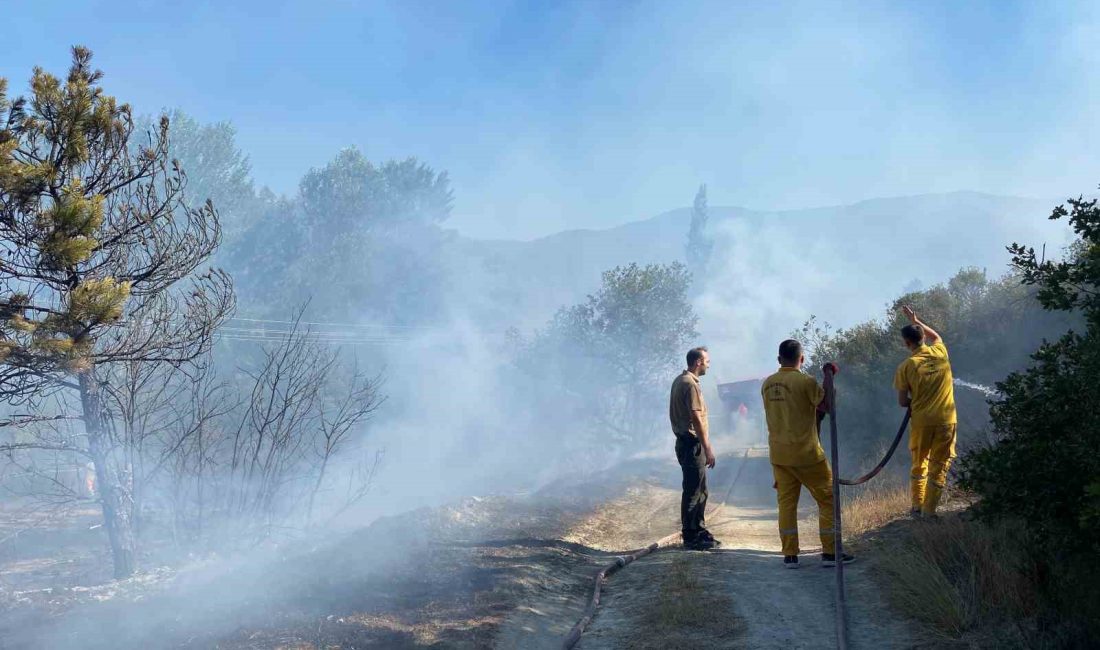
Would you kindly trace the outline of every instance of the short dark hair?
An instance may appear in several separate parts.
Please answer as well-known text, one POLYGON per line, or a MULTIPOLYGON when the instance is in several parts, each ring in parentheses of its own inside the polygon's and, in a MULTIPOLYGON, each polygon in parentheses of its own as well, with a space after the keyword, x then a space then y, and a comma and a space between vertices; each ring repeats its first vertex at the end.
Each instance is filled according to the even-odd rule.
POLYGON ((707 352, 707 348, 704 346, 699 346, 688 351, 686 357, 687 367, 690 368, 694 366, 697 361, 703 357, 703 354, 707 352))
POLYGON ((803 350, 802 344, 798 340, 789 339, 782 342, 779 346, 778 354, 781 363, 790 364, 797 363, 802 356, 803 350))
POLYGON ((901 328, 901 333, 904 340, 915 345, 922 343, 925 337, 924 329, 920 325, 912 324, 901 328))

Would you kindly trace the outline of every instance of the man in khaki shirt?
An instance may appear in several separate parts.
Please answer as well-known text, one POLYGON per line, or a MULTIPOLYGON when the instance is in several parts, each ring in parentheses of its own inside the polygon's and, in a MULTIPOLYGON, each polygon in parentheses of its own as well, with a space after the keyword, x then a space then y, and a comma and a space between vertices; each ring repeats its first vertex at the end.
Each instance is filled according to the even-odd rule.
MULTIPOLYGON (((797 523, 797 509, 801 490, 804 485, 819 505, 819 533, 822 546, 822 565, 836 566, 833 507, 832 474, 819 440, 816 412, 825 398, 825 392, 814 378, 801 372, 804 359, 801 343, 788 339, 779 345, 779 371, 764 380, 761 391, 769 434, 769 449, 777 493, 779 516, 779 528, 785 567, 791 569, 799 568, 799 543, 797 523)), ((844 563, 852 562, 854 557, 844 554, 844 563)))
POLYGON ((709 365, 709 354, 704 346, 689 351, 686 356, 687 368, 673 381, 670 394, 669 413, 671 427, 676 437, 675 451, 683 473, 681 509, 682 534, 684 547, 695 550, 707 550, 721 545, 705 527, 705 511, 708 495, 706 469, 714 467, 716 461, 709 439, 707 411, 698 378, 705 375, 709 365))

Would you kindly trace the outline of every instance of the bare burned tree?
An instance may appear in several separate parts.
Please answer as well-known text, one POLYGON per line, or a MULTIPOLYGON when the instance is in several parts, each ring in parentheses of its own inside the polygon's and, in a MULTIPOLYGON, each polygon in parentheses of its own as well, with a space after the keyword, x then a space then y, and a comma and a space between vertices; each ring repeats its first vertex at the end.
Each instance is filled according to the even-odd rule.
MULTIPOLYGON (((114 366, 109 381, 104 385, 114 435, 126 455, 125 464, 129 468, 132 485, 130 507, 135 534, 140 533, 150 495, 170 495, 173 499, 173 511, 179 513, 183 510, 184 492, 190 491, 192 483, 198 483, 200 509, 202 498, 202 482, 205 477, 204 447, 219 430, 218 421, 239 405, 229 386, 215 377, 209 357, 203 357, 178 368, 169 364, 132 361, 114 366)), ((178 543, 182 532, 182 521, 177 518, 172 532, 178 543)), ((201 536, 201 529, 194 531, 195 537, 201 536)))
MULTIPOLYGON (((340 352, 317 345, 308 329, 300 328, 300 317, 278 345, 265 349, 260 367, 247 373, 253 383, 242 414, 229 439, 228 488, 223 492, 233 499, 227 508, 241 525, 250 527, 251 538, 266 537, 275 523, 288 520, 298 511, 307 526, 313 518, 318 495, 326 489, 334 460, 340 455, 356 428, 370 418, 382 402, 380 376, 368 376, 356 368, 344 369, 339 365, 340 352)), ((351 467, 343 473, 352 482, 339 509, 362 497, 376 465, 351 467)))
MULTIPOLYGON (((314 450, 317 460, 316 480, 310 492, 306 516, 307 522, 312 522, 317 496, 324 488, 329 475, 330 466, 337 454, 346 443, 350 433, 357 425, 369 418, 380 405, 382 400, 378 394, 380 379, 367 377, 353 367, 348 380, 340 382, 343 390, 335 390, 335 385, 322 397, 318 414, 318 429, 314 439, 314 450)), ((380 457, 376 454, 374 463, 367 467, 357 466, 349 474, 352 490, 348 492, 341 510, 364 495, 363 491, 370 483, 380 457)))
POLYGON ((33 73, 30 98, 6 99, 6 82, 0 79, 0 399, 25 409, 30 417, 78 417, 85 429, 79 437, 26 436, 0 446, 0 451, 75 454, 92 460, 116 577, 130 576, 135 567, 135 545, 131 517, 131 475, 127 435, 120 433, 106 398, 122 364, 164 364, 175 369, 198 359, 209 350, 214 332, 235 306, 231 278, 219 271, 196 272, 217 248, 220 235, 218 216, 211 202, 193 209, 182 202, 186 177, 177 162, 168 160, 169 123, 165 116, 143 143, 137 143, 130 107, 103 93, 89 50, 76 46, 65 81, 37 68, 33 73), (43 398, 61 393, 77 397, 63 401, 65 411, 43 414, 43 398))

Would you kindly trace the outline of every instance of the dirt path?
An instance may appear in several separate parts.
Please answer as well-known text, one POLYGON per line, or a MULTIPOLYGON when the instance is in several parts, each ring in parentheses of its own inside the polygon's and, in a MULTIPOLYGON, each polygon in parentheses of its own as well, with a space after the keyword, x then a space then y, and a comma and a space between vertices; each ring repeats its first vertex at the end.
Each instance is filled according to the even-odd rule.
MULTIPOLYGON (((834 572, 820 567, 820 546, 816 539, 816 506, 806 494, 800 504, 800 528, 802 532, 802 568, 795 571, 783 569, 776 528, 777 514, 766 461, 749 461, 727 503, 717 503, 708 516, 708 526, 726 547, 716 552, 691 552, 672 547, 635 563, 608 581, 599 613, 578 647, 585 649, 695 647, 794 648, 834 647, 835 640, 834 572)), ((911 648, 917 645, 906 624, 887 611, 871 577, 872 563, 859 561, 846 567, 849 607, 849 645, 854 648, 911 648)), ((597 518, 600 522, 628 532, 617 540, 637 545, 668 533, 669 517, 674 523, 679 494, 675 488, 650 488, 644 498, 622 503, 616 514, 597 518), (654 529, 654 521, 665 522, 663 528, 654 529), (650 536, 644 540, 633 537, 644 532, 650 536), (641 517, 651 511, 655 516, 641 517)), ((716 480, 710 491, 724 497, 724 484, 716 480)), ((587 527, 598 529, 595 520, 587 527)), ((729 480, 729 474, 715 476, 729 480)))

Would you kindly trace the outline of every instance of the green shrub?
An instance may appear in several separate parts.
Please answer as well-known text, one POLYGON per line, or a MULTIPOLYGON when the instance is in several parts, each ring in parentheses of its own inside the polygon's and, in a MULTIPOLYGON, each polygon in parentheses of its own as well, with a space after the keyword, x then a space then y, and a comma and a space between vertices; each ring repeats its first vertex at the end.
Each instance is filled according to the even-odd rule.
POLYGON ((1038 302, 1047 310, 1081 313, 1085 320, 1085 334, 1069 332, 1053 343, 1044 343, 1033 356, 1033 364, 1024 371, 1012 373, 998 385, 1004 397, 991 405, 990 413, 997 441, 992 445, 966 455, 961 462, 961 485, 982 497, 976 512, 985 518, 1022 517, 1033 541, 1050 551, 1069 556, 1088 556, 1100 550, 1097 485, 1100 481, 1100 337, 1100 211, 1095 200, 1076 199, 1055 209, 1050 219, 1067 218, 1079 238, 1063 261, 1038 259, 1034 249, 1012 244, 1013 264, 1026 284, 1036 286, 1038 302))
POLYGON ((997 441, 962 457, 959 484, 980 496, 975 511, 985 521, 1022 520, 1028 546, 1037 565, 1044 594, 1038 629, 1043 647, 1084 647, 1087 639, 1100 637, 1100 571, 1094 561, 1100 546, 1100 320, 1100 211, 1095 200, 1076 199, 1056 208, 1051 219, 1067 217, 1078 238, 1065 259, 1053 262, 1038 258, 1033 249, 1012 245, 1013 262, 1025 284, 1035 286, 1037 299, 1045 310, 1077 313, 1085 319, 1085 334, 1069 331, 1055 342, 1043 344, 1033 355, 1031 368, 1011 374, 997 385, 1004 395, 989 408, 997 441))

